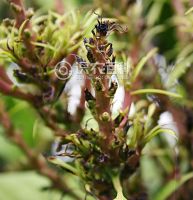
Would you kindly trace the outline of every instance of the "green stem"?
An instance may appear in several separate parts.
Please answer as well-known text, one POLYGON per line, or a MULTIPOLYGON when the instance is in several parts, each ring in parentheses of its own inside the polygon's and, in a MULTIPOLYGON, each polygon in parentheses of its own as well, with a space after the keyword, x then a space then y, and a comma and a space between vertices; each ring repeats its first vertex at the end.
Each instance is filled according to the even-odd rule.
POLYGON ((122 188, 120 181, 119 174, 115 176, 112 178, 112 179, 114 187, 117 193, 117 195, 115 199, 113 200, 128 200, 124 197, 123 193, 122 188))

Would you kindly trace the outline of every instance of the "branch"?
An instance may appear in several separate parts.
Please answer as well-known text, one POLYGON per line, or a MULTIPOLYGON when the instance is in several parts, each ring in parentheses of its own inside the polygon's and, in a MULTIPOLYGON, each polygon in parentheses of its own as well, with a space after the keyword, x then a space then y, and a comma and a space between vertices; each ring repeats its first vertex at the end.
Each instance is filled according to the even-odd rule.
POLYGON ((23 5, 22 0, 8 0, 14 12, 15 17, 16 21, 16 27, 19 28, 23 22, 24 20, 25 22, 26 17, 25 10, 23 5))
POLYGON ((85 112, 85 100, 86 102, 85 96, 84 94, 86 89, 90 89, 91 84, 90 79, 89 79, 84 75, 83 74, 84 84, 81 89, 81 95, 79 104, 77 108, 75 116, 74 121, 76 124, 80 124, 84 116, 85 112))
POLYGON ((2 68, 4 67, 0 65, 0 78, 9 84, 12 84, 12 82, 9 78, 4 68, 2 68))
POLYGON ((28 101, 28 102, 33 104, 35 101, 35 96, 34 96, 30 94, 24 93, 17 88, 14 88, 14 86, 9 84, 3 80, 1 78, 0 80, 0 93, 4 94, 5 95, 11 96, 16 98, 28 101))
POLYGON ((64 12, 64 5, 62 0, 55 0, 55 9, 57 13, 62 15, 64 12))
POLYGON ((37 153, 32 149, 28 146, 22 137, 20 133, 15 130, 7 113, 4 108, 4 104, 3 106, 1 101, 0 103, 0 121, 5 130, 6 136, 24 152, 29 160, 30 163, 35 170, 42 175, 49 178, 52 182, 54 188, 58 189, 66 193, 67 193, 77 200, 80 200, 78 196, 70 190, 61 177, 61 175, 57 172, 48 166, 46 161, 42 156, 41 154, 37 155, 37 153))
MULTIPOLYGON (((172 0, 171 2, 173 6, 174 10, 177 15, 182 17, 183 15, 184 17, 185 9, 183 3, 181 0, 172 0)), ((183 33, 180 29, 180 25, 178 25, 177 28, 177 35, 180 41, 184 43, 186 41, 186 37, 185 33, 183 33)))
MULTIPOLYGON (((23 22, 29 18, 28 13, 28 11, 26 11, 22 0, 8 0, 12 9, 13 10, 16 22, 16 28, 17 26, 18 30, 23 23, 23 22)), ((32 33, 30 38, 26 38, 26 36, 23 36, 23 38, 25 45, 27 48, 28 55, 31 60, 35 60, 37 58, 34 55, 34 45, 31 43, 35 41, 36 37, 34 32, 32 31, 31 26, 30 20, 28 20, 25 25, 24 29, 29 28, 31 33, 32 33)))
POLYGON ((123 111, 127 110, 126 111, 125 115, 119 126, 119 128, 124 128, 125 124, 126 125, 128 118, 128 116, 129 112, 132 101, 131 95, 129 91, 127 89, 123 89, 125 90, 125 94, 123 103, 122 107, 122 111, 123 111))
POLYGON ((71 133, 69 133, 58 126, 57 125, 55 121, 54 122, 55 116, 51 116, 53 115, 51 114, 49 109, 43 108, 41 108, 37 110, 37 111, 47 126, 53 130, 54 131, 54 135, 60 137, 65 137, 70 134, 71 133))

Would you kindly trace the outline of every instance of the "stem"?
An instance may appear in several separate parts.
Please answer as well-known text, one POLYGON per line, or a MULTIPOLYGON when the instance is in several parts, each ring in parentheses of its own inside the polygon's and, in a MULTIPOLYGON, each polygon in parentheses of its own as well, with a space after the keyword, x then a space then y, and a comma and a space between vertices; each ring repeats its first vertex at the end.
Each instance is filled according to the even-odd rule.
MULTIPOLYGON (((11 6, 13 11, 14 11, 14 14, 16 22, 16 27, 19 29, 23 23, 24 21, 28 19, 27 16, 25 8, 22 0, 8 0, 11 6)), ((31 24, 29 19, 25 25, 24 29, 28 28, 30 31, 32 33, 30 38, 22 37, 24 38, 22 38, 27 50, 28 58, 33 61, 37 60, 36 59, 36 57, 34 53, 34 48, 35 46, 31 43, 34 42, 36 39, 35 33, 32 30, 31 24)))
POLYGON ((132 101, 131 95, 129 91, 126 89, 125 88, 125 93, 124 100, 122 108, 122 112, 123 111, 127 110, 126 111, 125 115, 122 121, 119 126, 119 128, 123 128, 127 122, 128 118, 128 116, 130 108, 132 101))
POLYGON ((64 12, 64 5, 62 0, 55 0, 55 9, 57 13, 62 15, 64 12))
POLYGON ((66 137, 69 133, 58 126, 57 125, 55 122, 52 118, 51 114, 48 112, 50 111, 44 108, 41 108, 37 110, 37 111, 41 117, 44 121, 46 125, 54 131, 55 136, 62 137, 66 137))
MULTIPOLYGON (((180 0, 172 0, 171 2, 173 6, 174 10, 176 13, 176 15, 183 17, 185 12, 185 9, 182 1, 180 0)), ((177 28, 177 35, 179 39, 182 43, 186 42, 186 34, 180 30, 180 25, 178 25, 177 28)))
MULTIPOLYGON (((96 74, 94 74, 95 91, 96 105, 96 119, 98 123, 99 127, 99 131, 103 134, 104 138, 104 139, 101 145, 103 150, 107 153, 109 151, 109 147, 112 141, 113 137, 113 131, 112 129, 113 125, 111 117, 111 108, 110 97, 108 93, 110 77, 106 74, 101 74, 101 70, 108 61, 107 57, 106 52, 102 52, 102 53, 98 51, 99 47, 98 46, 98 42, 96 39, 96 43, 95 45, 92 49, 93 54, 96 60, 96 63, 100 63, 96 65, 96 74), (109 120, 105 121, 101 119, 102 114, 107 112, 109 116, 109 120), (102 89, 97 89, 98 87, 102 89)), ((106 44, 107 41, 104 41, 100 42, 106 44)))
POLYGON ((23 5, 23 1, 21 0, 8 0, 10 4, 13 8, 15 16, 16 22, 16 27, 19 28, 23 22, 24 20, 25 22, 26 17, 25 10, 23 5))
POLYGON ((24 93, 17 88, 14 88, 13 85, 8 84, 8 83, 1 79, 0 80, 0 93, 4 93, 2 94, 7 95, 18 98, 19 99, 25 100, 31 103, 34 102, 35 98, 36 97, 30 94, 24 93))
POLYGON ((77 108, 75 117, 74 122, 78 124, 80 124, 84 116, 85 112, 85 94, 84 96, 85 89, 90 89, 90 84, 91 84, 89 79, 84 75, 83 79, 84 78, 85 79, 84 82, 85 80, 84 84, 81 89, 81 95, 79 104, 77 108))
POLYGON ((3 66, 0 65, 0 79, 1 79, 7 83, 10 84, 12 84, 12 82, 9 78, 7 74, 5 68, 4 70, 3 66))
POLYGON ((33 151, 26 143, 19 132, 16 131, 13 126, 8 115, 5 111, 3 107, 2 102, 0 102, 1 103, 0 110, 0 120, 5 130, 6 136, 22 150, 26 155, 31 165, 36 171, 42 175, 47 177, 52 181, 53 187, 54 187, 66 193, 67 193, 77 200, 80 200, 78 196, 74 193, 68 187, 65 183, 60 174, 48 166, 46 160, 40 155, 42 154, 37 155, 37 152, 33 151))
POLYGON ((113 200, 128 200, 124 197, 123 193, 122 188, 120 181, 119 174, 115 176, 112 178, 113 183, 115 191, 116 189, 117 194, 116 198, 113 200))
POLYGON ((111 117, 110 104, 110 98, 107 93, 107 90, 103 91, 96 91, 96 104, 97 120, 99 125, 99 129, 101 133, 105 136, 102 146, 105 151, 107 150, 109 145, 107 144, 110 144, 113 137, 112 132, 112 123, 111 119, 108 121, 104 121, 100 118, 104 112, 108 112, 111 117))

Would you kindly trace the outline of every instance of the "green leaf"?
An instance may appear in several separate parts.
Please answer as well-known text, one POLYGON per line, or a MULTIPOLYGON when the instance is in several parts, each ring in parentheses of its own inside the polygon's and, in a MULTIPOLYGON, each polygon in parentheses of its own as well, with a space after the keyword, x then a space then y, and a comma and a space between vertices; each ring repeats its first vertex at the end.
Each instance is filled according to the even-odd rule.
MULTIPOLYGON (((41 188, 51 185, 48 179, 37 175, 37 174, 33 172, 9 173, 11 172, 7 173, 4 173, 0 175, 0 199, 5 200, 32 200, 36 199, 37 200, 47 200, 48 192, 43 192, 42 193, 41 188)), ((59 200, 59 196, 58 194, 58 198, 59 200)))
MULTIPOLYGON (((49 179, 39 175, 35 172, 33 171, 30 171, 26 172, 17 172, 1 173, 0 176, 0 199, 3 200, 54 200, 58 200, 62 198, 62 193, 54 190, 55 191, 51 190, 42 191, 43 188, 51 186, 51 183, 49 179)), ((68 183, 68 187, 77 194, 80 198, 80 199, 84 199, 85 195, 85 191, 84 190, 78 183, 79 183, 79 179, 75 176, 64 175, 64 180, 68 183)), ((63 200, 73 200, 75 199, 67 195, 66 195, 61 199, 63 200)), ((89 196, 87 200, 92 200, 94 199, 89 196)))
POLYGON ((22 151, 15 145, 12 143, 7 139, 6 138, 3 133, 3 131, 0 126, 0 158, 4 158, 2 159, 9 162, 9 163, 18 162, 19 159, 23 156, 24 156, 22 151))
POLYGON ((192 7, 184 14, 187 15, 193 12, 193 7, 192 7))
POLYGON ((81 123, 81 126, 85 128, 91 128, 96 131, 99 131, 99 127, 97 122, 93 116, 92 117, 91 111, 87 108, 85 111, 85 115, 81 123))
POLYGON ((48 158, 48 161, 61 167, 67 170, 72 172, 73 174, 77 175, 78 173, 79 172, 75 169, 77 168, 75 168, 71 165, 67 163, 66 162, 61 160, 61 159, 57 157, 52 156, 48 158))
POLYGON ((57 49, 51 45, 50 44, 46 44, 38 42, 32 42, 32 45, 33 43, 36 47, 37 46, 49 49, 53 51, 53 52, 57 51, 57 49))
POLYGON ((149 27, 150 26, 154 25, 159 18, 162 12, 163 6, 164 6, 164 2, 162 1, 155 1, 151 7, 151 8, 148 13, 147 19, 147 23, 149 27))
POLYGON ((33 138, 35 142, 36 146, 36 150, 40 151, 38 152, 43 152, 49 148, 50 148, 52 141, 53 143, 54 138, 53 135, 54 137, 52 130, 45 125, 42 119, 38 118, 34 123, 33 130, 33 138))
MULTIPOLYGON (((148 190, 149 197, 153 196, 158 189, 161 185, 164 178, 162 175, 162 169, 156 165, 158 164, 154 158, 154 157, 149 156, 148 157, 146 153, 145 155, 141 157, 140 162, 140 170, 142 177, 143 183, 148 190)), ((152 151, 152 149, 150 149, 151 153, 152 151)), ((154 200, 154 198, 149 198, 152 199, 154 200)), ((152 146, 150 147, 152 148, 152 146)))
POLYGON ((19 29, 18 38, 20 41, 22 38, 23 31, 24 31, 26 26, 29 21, 29 19, 26 19, 21 25, 19 29))
POLYGON ((30 105, 23 101, 16 101, 16 105, 12 105, 11 109, 9 109, 9 114, 12 121, 15 127, 21 130, 23 137, 27 143, 28 144, 31 146, 35 145, 34 144, 33 135, 33 129, 34 123, 37 117, 37 115, 34 110, 30 105))
POLYGON ((151 50, 147 55, 142 58, 135 68, 132 75, 131 76, 131 82, 134 82, 137 77, 147 61, 156 53, 158 49, 156 48, 155 48, 151 50))
POLYGON ((153 102, 148 108, 148 118, 151 118, 153 116, 154 112, 155 112, 156 106, 153 102))
POLYGON ((155 111, 156 107, 157 106, 153 103, 148 107, 148 111, 146 119, 144 126, 144 134, 146 134, 148 130, 152 123, 152 117, 155 111))
POLYGON ((6 51, 0 51, 0 58, 8 58, 12 60, 10 61, 16 62, 16 58, 10 53, 6 51))
POLYGON ((141 94, 154 93, 166 95, 172 97, 178 98, 182 98, 182 96, 178 94, 170 92, 164 90, 156 89, 141 89, 137 90, 133 91, 132 90, 131 95, 137 95, 141 94))
POLYGON ((173 130, 159 127, 159 125, 157 126, 153 129, 152 128, 152 132, 151 130, 150 133, 146 135, 143 141, 145 145, 147 143, 157 135, 161 133, 166 133, 171 135, 175 137, 174 138, 178 139, 174 131, 173 130))
POLYGON ((174 82, 180 78, 186 71, 191 65, 189 64, 193 63, 193 56, 191 53, 190 55, 186 57, 186 58, 182 60, 178 63, 176 65, 174 69, 169 75, 169 77, 166 83, 166 87, 168 88, 172 86, 174 82))
POLYGON ((165 31, 166 29, 166 24, 162 25, 160 25, 154 26, 148 30, 144 36, 143 41, 144 45, 147 45, 151 42, 152 38, 153 38, 157 35, 165 31))
POLYGON ((160 190, 159 191, 157 194, 156 196, 155 194, 154 200, 165 200, 172 194, 181 186, 187 181, 193 178, 193 172, 190 172, 190 173, 183 175, 181 178, 169 181, 165 186, 164 184, 164 187, 160 190))

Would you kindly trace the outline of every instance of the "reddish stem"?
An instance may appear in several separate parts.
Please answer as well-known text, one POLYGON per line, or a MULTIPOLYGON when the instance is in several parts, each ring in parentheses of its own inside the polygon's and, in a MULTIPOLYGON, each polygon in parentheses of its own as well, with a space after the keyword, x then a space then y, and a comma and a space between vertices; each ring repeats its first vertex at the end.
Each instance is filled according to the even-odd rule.
MULTIPOLYGON (((12 10, 14 11, 14 15, 16 20, 16 27, 19 29, 22 24, 27 18, 25 8, 22 0, 9 0, 10 4, 11 5, 13 9, 12 10)), ((35 33, 32 31, 31 26, 30 20, 28 20, 28 21, 25 25, 24 29, 28 28, 29 29, 31 33, 31 37, 30 38, 26 38, 24 35, 23 39, 24 43, 27 49, 28 57, 31 60, 35 61, 36 58, 34 52, 34 44, 33 46, 32 41, 35 41, 36 39, 35 33)))
MULTIPOLYGON (((182 16, 180 17, 184 16, 185 11, 183 3, 181 0, 172 0, 171 2, 173 6, 174 10, 175 11, 177 15, 182 16)), ((180 30, 180 26, 182 25, 178 25, 177 28, 177 35, 180 40, 180 41, 184 43, 186 41, 186 37, 185 33, 184 33, 180 30)))
POLYGON ((62 14, 64 13, 64 5, 62 0, 55 0, 55 11, 56 9, 57 13, 62 14))
POLYGON ((1 79, 7 83, 10 84, 12 84, 12 82, 9 78, 4 68, 2 67, 4 66, 0 66, 0 79, 1 79))
POLYGON ((27 94, 22 92, 17 88, 13 88, 13 85, 8 84, 8 83, 1 79, 0 80, 0 92, 4 94, 5 95, 13 96, 14 97, 24 100, 29 101, 27 102, 33 103, 34 101, 34 96, 30 94, 27 94))
POLYGON ((62 191, 67 193, 76 199, 79 200, 79 198, 76 194, 71 191, 70 190, 61 177, 59 173, 48 166, 46 160, 39 154, 29 147, 23 139, 21 134, 17 132, 14 128, 8 115, 5 111, 4 106, 4 104, 3 106, 1 101, 0 112, 0 121, 4 128, 5 128, 6 136, 13 142, 18 146, 19 146, 21 150, 25 153, 30 163, 33 167, 35 169, 42 175, 48 177, 52 182, 54 187, 62 191))
POLYGON ((126 112, 124 117, 119 126, 119 128, 123 128, 125 125, 128 119, 128 116, 130 108, 132 101, 132 99, 129 91, 125 89, 125 93, 124 100, 122 107, 122 111, 125 111, 127 108, 127 112, 126 112))
POLYGON ((22 0, 9 0, 10 4, 17 6, 20 10, 14 12, 16 21, 16 27, 19 28, 23 22, 24 20, 25 22, 26 16, 24 6, 22 0))
POLYGON ((85 89, 90 89, 90 79, 88 79, 84 74, 84 80, 85 82, 81 89, 81 93, 80 102, 76 112, 75 121, 77 124, 81 124, 79 123, 81 122, 83 117, 84 117, 85 111, 85 89))

